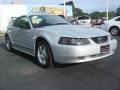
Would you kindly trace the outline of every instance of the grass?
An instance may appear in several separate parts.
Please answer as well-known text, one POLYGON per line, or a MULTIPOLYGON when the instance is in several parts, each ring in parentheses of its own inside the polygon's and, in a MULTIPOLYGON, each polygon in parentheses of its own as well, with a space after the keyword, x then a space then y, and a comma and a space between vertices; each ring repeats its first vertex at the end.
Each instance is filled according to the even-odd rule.
POLYGON ((0 31, 0 36, 3 36, 4 34, 5 33, 1 33, 0 31))

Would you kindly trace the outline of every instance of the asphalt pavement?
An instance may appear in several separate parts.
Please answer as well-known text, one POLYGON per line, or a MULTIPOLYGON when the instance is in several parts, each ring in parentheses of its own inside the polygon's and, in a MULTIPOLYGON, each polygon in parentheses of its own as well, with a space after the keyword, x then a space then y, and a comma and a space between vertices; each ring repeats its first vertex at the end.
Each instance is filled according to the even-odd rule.
POLYGON ((11 52, 7 52, 5 48, 4 40, 2 36, 0 36, 0 90, 120 90, 120 45, 119 47, 120 41, 120 37, 115 37, 118 41, 118 47, 114 55, 111 56, 103 59, 98 60, 85 63, 68 65, 62 65, 62 66, 45 69, 44 69, 40 67, 34 62, 34 58, 30 56, 23 53, 17 51, 11 52))

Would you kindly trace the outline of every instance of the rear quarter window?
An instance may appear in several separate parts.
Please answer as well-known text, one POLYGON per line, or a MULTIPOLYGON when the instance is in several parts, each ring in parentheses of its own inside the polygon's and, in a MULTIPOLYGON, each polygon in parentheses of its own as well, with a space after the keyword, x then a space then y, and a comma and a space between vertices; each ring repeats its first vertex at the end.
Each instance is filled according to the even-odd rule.
POLYGON ((118 18, 116 18, 115 21, 120 21, 120 17, 118 18))

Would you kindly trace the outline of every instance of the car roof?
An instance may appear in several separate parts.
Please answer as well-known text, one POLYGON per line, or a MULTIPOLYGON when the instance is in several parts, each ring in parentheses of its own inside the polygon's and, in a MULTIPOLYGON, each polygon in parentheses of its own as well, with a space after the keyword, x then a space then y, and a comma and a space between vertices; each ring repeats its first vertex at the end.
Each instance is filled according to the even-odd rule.
POLYGON ((25 15, 28 16, 57 16, 55 15, 44 14, 31 14, 29 15, 25 15))

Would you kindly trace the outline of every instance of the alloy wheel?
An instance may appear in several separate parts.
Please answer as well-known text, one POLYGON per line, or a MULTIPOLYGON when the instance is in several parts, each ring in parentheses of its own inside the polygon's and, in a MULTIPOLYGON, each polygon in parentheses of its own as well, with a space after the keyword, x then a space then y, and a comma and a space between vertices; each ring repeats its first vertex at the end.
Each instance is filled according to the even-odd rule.
POLYGON ((111 31, 110 31, 113 36, 114 36, 118 35, 119 31, 117 28, 112 28, 111 31))
POLYGON ((11 51, 12 49, 11 43, 9 37, 6 37, 6 47, 8 51, 11 51))
POLYGON ((48 58, 47 49, 44 45, 40 45, 38 48, 38 51, 37 56, 40 63, 44 66, 47 64, 48 58))

